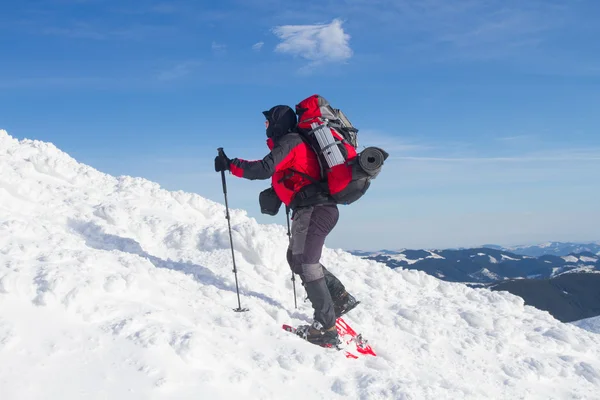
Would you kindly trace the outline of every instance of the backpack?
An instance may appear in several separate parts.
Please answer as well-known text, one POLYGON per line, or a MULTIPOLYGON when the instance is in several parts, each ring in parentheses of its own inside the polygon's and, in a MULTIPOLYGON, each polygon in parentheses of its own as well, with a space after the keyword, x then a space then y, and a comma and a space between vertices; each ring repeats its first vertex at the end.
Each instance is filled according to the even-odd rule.
POLYGON ((364 195, 370 186, 371 180, 376 178, 388 156, 385 151, 377 147, 368 147, 358 153, 358 130, 350 122, 341 110, 333 108, 325 98, 316 94, 303 100, 295 106, 298 119, 297 130, 318 156, 319 163, 321 168, 321 178, 328 192, 338 204, 350 204, 356 201, 364 195))

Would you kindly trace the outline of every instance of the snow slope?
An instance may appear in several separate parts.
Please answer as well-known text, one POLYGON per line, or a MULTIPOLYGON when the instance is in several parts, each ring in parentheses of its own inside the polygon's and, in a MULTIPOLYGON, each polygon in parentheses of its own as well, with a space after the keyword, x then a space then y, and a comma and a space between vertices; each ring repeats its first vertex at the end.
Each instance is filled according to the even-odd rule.
MULTIPOLYGON (((232 224, 243 306, 251 308, 246 314, 231 311, 237 305, 224 207, 194 194, 164 191, 157 184, 138 178, 109 176, 80 164, 48 143, 15 139, 0 130, 0 392, 0 399, 264 399, 600 399, 600 336, 557 321, 544 312, 525 306, 519 297, 445 282, 420 272, 389 268, 338 250, 326 249, 322 260, 363 303, 347 317, 349 323, 368 338, 379 356, 354 360, 344 358, 341 353, 316 347, 279 329, 282 323, 304 323, 311 313, 299 284, 299 309, 294 311, 290 273, 284 258, 287 239, 282 225, 259 225, 242 210, 232 210, 232 224)), ((221 185, 217 173, 213 184, 221 185)), ((236 193, 230 193, 233 206, 236 193)))
POLYGON ((600 334, 600 316, 596 317, 594 317, 581 320, 573 322, 573 324, 581 328, 595 333, 600 334))

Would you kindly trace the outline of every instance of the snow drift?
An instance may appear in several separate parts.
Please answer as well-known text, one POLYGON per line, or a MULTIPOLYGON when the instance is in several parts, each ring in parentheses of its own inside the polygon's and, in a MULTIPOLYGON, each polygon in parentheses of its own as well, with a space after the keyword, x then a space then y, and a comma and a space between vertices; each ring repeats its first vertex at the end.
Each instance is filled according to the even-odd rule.
MULTIPOLYGON (((448 399, 538 399, 599 398, 600 389, 600 336, 555 320, 548 314, 526 306, 516 296, 444 282, 420 272, 389 268, 339 250, 326 249, 322 260, 363 303, 345 319, 368 339, 379 356, 352 360, 335 351, 320 349, 280 329, 282 323, 298 324, 310 320, 311 310, 300 285, 298 311, 293 306, 290 272, 284 259, 287 240, 283 225, 259 225, 242 210, 232 210, 232 224, 243 306, 251 308, 246 314, 231 311, 237 304, 224 207, 194 194, 162 190, 159 185, 139 178, 109 176, 79 163, 48 143, 15 139, 0 130, 0 361, 0 398, 5 399, 230 399, 234 397, 264 399, 448 399)), ((217 173, 214 184, 221 185, 217 173)))

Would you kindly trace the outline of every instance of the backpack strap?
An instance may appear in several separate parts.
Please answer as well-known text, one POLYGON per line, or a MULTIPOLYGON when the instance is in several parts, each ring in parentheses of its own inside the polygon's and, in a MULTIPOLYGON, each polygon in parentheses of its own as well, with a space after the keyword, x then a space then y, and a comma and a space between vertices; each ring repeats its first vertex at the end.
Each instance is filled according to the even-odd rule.
MULTIPOLYGON (((347 140, 346 136, 342 130, 343 126, 341 124, 325 119, 323 124, 316 127, 309 130, 303 130, 307 132, 303 135, 313 135, 317 129, 320 129, 322 125, 329 127, 327 128, 332 128, 338 132, 342 138, 341 141, 336 138, 335 143, 331 144, 322 150, 323 153, 328 147, 341 143, 347 143, 355 147, 354 145, 347 140)), ((303 121, 302 122, 308 121, 311 119, 303 121)))
MULTIPOLYGON (((301 132, 298 132, 299 135, 302 141, 317 155, 317 159, 319 166, 320 171, 321 181, 325 181, 326 173, 318 153, 317 151, 312 145, 308 139, 305 135, 308 135, 315 132, 312 129, 310 132, 305 134, 301 132)), ((305 176, 306 178, 310 180, 315 181, 315 179, 311 177, 307 176, 305 176)))
POLYGON ((297 174, 305 178, 321 188, 328 192, 328 187, 325 180, 318 180, 305 173, 298 171, 294 169, 290 168, 289 170, 290 172, 291 173, 287 174, 280 179, 279 179, 278 183, 280 183, 285 180, 291 178, 293 175, 297 174))

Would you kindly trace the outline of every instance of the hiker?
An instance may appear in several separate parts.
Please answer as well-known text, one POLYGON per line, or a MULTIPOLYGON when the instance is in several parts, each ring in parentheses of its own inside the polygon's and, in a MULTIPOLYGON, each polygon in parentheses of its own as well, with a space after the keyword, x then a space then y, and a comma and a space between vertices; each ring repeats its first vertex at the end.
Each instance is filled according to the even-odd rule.
POLYGON ((326 237, 338 223, 339 212, 336 202, 327 192, 326 187, 318 183, 321 179, 321 171, 317 155, 296 130, 297 118, 293 109, 284 105, 278 105, 264 112, 267 140, 270 151, 261 161, 247 161, 239 158, 229 159, 222 150, 215 160, 215 171, 219 172, 229 170, 233 175, 251 180, 271 178, 271 187, 261 192, 259 199, 262 213, 276 215, 282 203, 292 210, 291 240, 286 254, 288 263, 293 272, 299 275, 314 310, 314 321, 311 325, 303 326, 305 339, 312 343, 323 346, 331 346, 339 343, 335 320, 358 304, 354 297, 347 292, 343 284, 319 262, 326 237))

